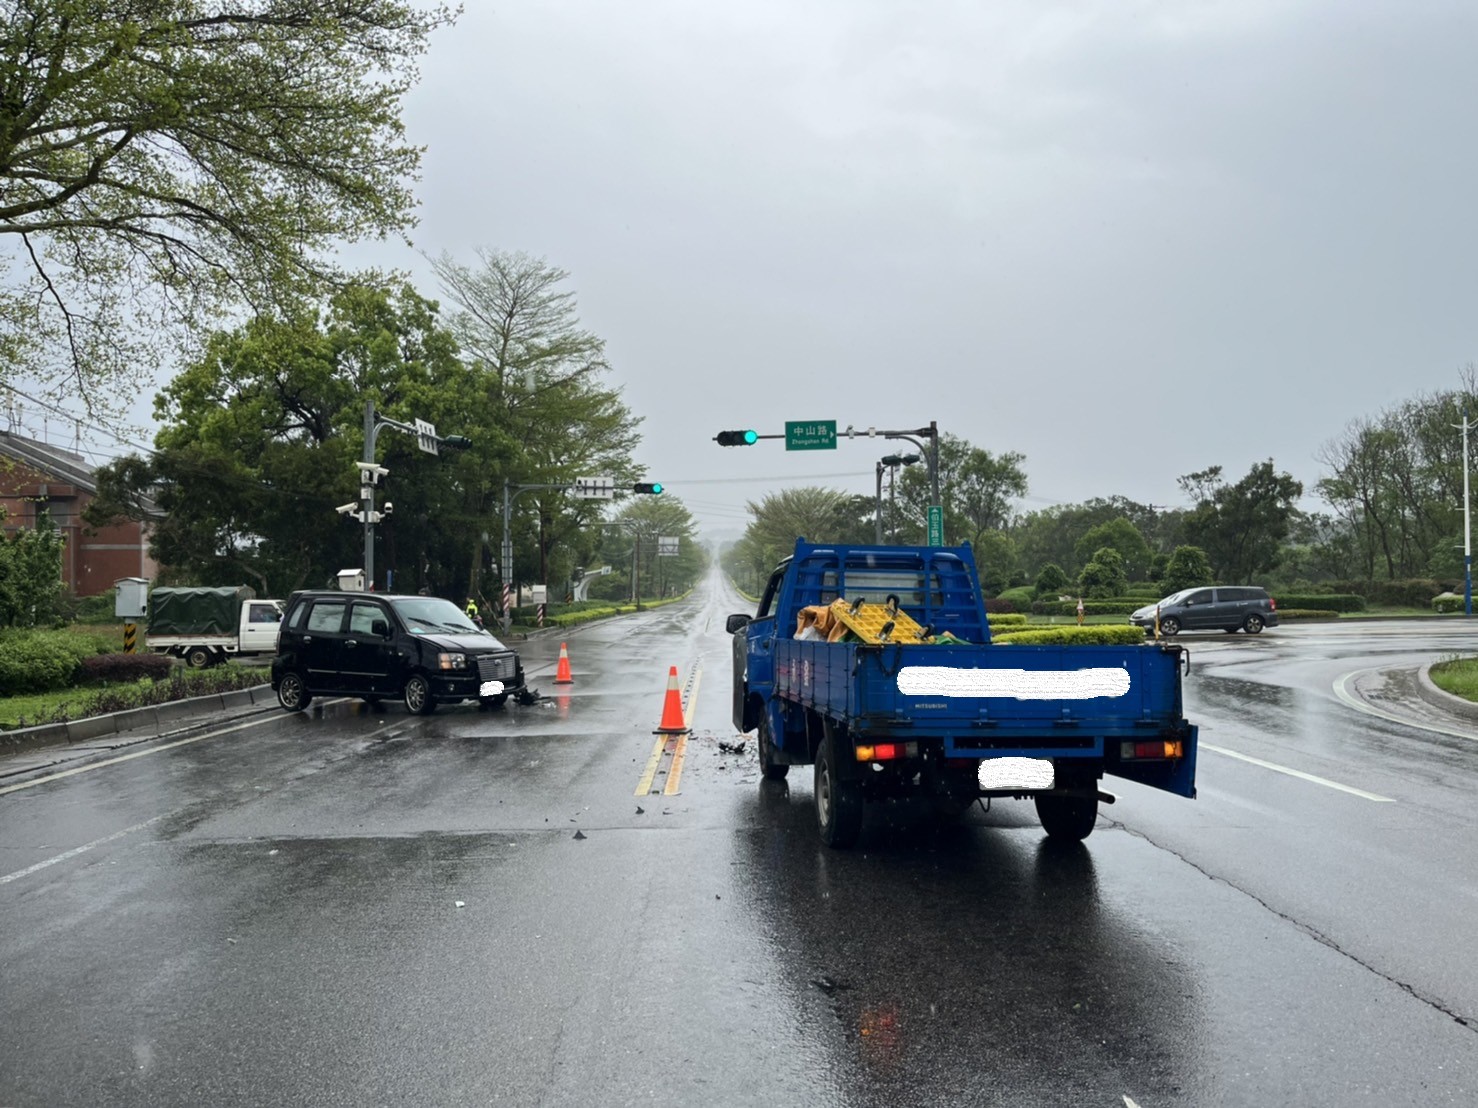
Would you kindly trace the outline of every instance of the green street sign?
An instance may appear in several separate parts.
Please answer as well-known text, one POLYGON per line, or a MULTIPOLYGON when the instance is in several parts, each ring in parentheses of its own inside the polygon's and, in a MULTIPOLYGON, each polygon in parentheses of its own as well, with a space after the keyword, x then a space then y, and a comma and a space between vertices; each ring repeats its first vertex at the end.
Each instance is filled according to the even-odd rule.
POLYGON ((927 546, 943 546, 943 518, 942 507, 938 505, 930 505, 927 510, 927 546))
POLYGON ((826 421, 786 422, 785 426, 786 450, 797 450, 836 449, 836 420, 826 421))

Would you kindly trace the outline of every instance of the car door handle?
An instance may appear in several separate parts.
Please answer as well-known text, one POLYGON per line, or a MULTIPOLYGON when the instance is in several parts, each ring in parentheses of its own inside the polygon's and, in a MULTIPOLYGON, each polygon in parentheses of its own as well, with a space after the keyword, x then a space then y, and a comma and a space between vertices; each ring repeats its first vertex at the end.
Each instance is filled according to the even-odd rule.
POLYGON ((302 643, 307 644, 311 643, 313 639, 311 635, 303 635, 301 641, 302 643))
POLYGON ((358 645, 356 640, 350 639, 345 642, 345 647, 355 647, 358 645))

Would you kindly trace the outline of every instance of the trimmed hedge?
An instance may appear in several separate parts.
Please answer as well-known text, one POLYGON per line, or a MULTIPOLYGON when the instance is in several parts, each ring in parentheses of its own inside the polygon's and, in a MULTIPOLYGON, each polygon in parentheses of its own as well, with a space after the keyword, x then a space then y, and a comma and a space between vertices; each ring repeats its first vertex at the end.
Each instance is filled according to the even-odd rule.
POLYGON ((1432 598, 1430 603, 1434 611, 1440 614, 1451 614, 1466 611, 1466 601, 1464 596, 1449 592, 1440 594, 1432 598))
POLYGON ((78 635, 62 631, 38 631, 14 631, 0 634, 0 696, 52 691, 69 687, 75 682, 80 663, 86 658, 109 648, 106 643, 91 635, 78 635))
POLYGON ((1449 589, 1450 585, 1436 579, 1412 579, 1332 582, 1332 587, 1339 592, 1354 593, 1365 597, 1368 603, 1375 606, 1392 607, 1428 607, 1435 596, 1449 589))
POLYGON ((1286 609, 1280 606, 1277 612, 1280 623, 1290 621, 1330 621, 1339 619, 1340 613, 1332 610, 1308 609, 1286 609))
MULTIPOLYGON (((1084 599, 1083 604, 1085 615, 1127 615, 1146 605, 1138 599, 1122 599, 1092 600, 1084 599)), ((1077 600, 1069 601, 1037 601, 1032 604, 1032 613, 1043 615, 1075 616, 1077 612, 1077 600)))
POLYGON ((1082 627, 1070 626, 1007 632, 992 636, 992 643, 998 645, 1126 645, 1145 644, 1146 638, 1143 629, 1133 626, 1095 625, 1082 627))
POLYGON ((1024 627, 1028 622, 1028 616, 1023 613, 1000 613, 988 616, 988 624, 992 628, 1024 627))
POLYGON ((994 614, 1013 613, 1018 611, 1017 605, 1011 601, 1001 598, 994 598, 984 600, 984 606, 987 614, 994 614))
POLYGON ((1010 602, 1019 609, 1027 606, 1035 599, 1035 589, 1030 586, 1020 586, 1003 590, 996 599, 1010 602))
POLYGON ((1280 594, 1275 597, 1280 613, 1285 605, 1290 609, 1321 610, 1340 612, 1364 611, 1366 607, 1365 597, 1351 593, 1339 594, 1280 594))
POLYGON ((143 677, 159 679, 168 676, 173 665, 169 657, 161 654, 129 654, 117 653, 95 655, 83 658, 77 667, 77 683, 89 681, 135 681, 143 677))

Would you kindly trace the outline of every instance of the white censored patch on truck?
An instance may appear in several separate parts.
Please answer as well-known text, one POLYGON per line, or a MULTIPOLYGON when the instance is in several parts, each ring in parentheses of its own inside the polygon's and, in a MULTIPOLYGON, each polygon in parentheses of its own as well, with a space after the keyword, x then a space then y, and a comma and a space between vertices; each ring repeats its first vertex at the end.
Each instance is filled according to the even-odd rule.
POLYGON ((1011 669, 965 669, 930 666, 908 666, 899 671, 897 681, 899 692, 906 695, 1013 698, 1019 700, 1078 700, 1122 697, 1129 692, 1131 681, 1126 669, 1106 667, 1063 671, 1011 669))

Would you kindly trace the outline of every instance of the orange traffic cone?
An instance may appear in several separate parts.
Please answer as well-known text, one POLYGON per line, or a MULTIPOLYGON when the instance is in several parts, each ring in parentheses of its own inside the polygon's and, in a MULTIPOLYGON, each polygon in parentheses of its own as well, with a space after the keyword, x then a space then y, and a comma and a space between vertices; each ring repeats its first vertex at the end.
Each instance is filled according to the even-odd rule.
POLYGON ((676 665, 670 668, 661 722, 654 733, 667 734, 683 734, 689 731, 685 724, 682 704, 678 686, 678 673, 676 665))
POLYGON ((573 684, 573 679, 566 644, 562 642, 558 662, 555 684, 573 684))

